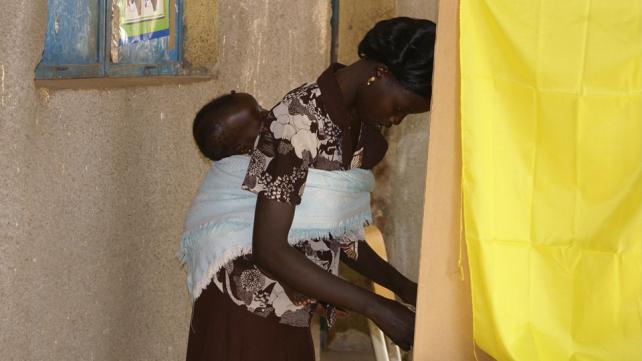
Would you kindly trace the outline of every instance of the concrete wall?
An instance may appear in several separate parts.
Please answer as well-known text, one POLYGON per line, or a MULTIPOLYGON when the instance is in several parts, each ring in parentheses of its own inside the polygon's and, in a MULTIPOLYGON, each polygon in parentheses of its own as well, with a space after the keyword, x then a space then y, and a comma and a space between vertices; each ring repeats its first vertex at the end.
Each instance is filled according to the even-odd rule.
POLYGON ((378 21, 396 16, 396 5, 395 0, 344 0, 340 2, 338 53, 338 61, 345 64, 349 64, 359 59, 357 52, 358 45, 363 37, 373 26, 378 21))
POLYGON ((293 87, 316 77, 329 63, 329 3, 324 1, 251 0, 188 0, 186 12, 188 62, 202 71, 208 69, 215 75, 211 81, 188 85, 102 90, 80 90, 50 91, 34 87, 34 70, 42 52, 47 10, 46 1, 5 1, 0 16, 0 164, 0 326, 0 359, 6 360, 183 360, 190 312, 184 273, 175 257, 185 212, 207 166, 198 154, 191 138, 191 120, 196 110, 210 98, 233 89, 251 92, 268 106, 293 87))

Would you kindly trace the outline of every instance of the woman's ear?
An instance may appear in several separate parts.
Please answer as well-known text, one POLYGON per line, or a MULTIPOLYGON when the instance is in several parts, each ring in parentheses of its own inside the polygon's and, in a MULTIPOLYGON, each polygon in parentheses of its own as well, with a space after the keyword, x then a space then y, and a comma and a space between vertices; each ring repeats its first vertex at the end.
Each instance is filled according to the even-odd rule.
POLYGON ((376 81, 385 78, 390 72, 387 66, 383 64, 380 63, 375 66, 374 71, 374 75, 370 77, 367 81, 367 85, 370 86, 376 81))
POLYGON ((375 76, 379 79, 381 79, 385 74, 389 73, 389 70, 387 66, 383 64, 378 64, 375 70, 375 76))

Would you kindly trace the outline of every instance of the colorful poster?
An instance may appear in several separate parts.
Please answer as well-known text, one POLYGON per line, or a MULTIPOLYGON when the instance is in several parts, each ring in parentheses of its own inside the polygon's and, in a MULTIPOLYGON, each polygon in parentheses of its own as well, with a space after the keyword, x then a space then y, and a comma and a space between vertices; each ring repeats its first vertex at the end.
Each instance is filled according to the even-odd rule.
POLYGON ((148 40, 157 38, 168 37, 170 33, 170 21, 169 0, 114 0, 118 2, 119 20, 119 40, 120 45, 124 45, 148 40))

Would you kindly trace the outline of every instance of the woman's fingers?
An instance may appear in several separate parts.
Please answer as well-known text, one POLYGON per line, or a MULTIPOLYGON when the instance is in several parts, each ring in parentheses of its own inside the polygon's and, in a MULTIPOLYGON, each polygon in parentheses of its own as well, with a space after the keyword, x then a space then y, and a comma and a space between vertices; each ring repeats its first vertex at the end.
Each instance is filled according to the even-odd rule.
POLYGON ((310 304, 314 302, 312 299, 307 298, 305 299, 298 299, 292 302, 296 305, 299 306, 307 305, 310 304))

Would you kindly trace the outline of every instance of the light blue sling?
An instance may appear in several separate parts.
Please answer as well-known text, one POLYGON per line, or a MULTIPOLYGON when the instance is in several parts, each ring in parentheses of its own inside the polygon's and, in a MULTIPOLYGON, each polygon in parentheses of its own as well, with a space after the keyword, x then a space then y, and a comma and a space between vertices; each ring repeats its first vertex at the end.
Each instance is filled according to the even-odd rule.
MULTIPOLYGON (((196 300, 218 270, 228 262, 242 255, 252 253, 252 236, 256 194, 240 189, 249 163, 249 157, 239 155, 226 158, 212 164, 188 212, 178 257, 187 267, 187 287, 192 299, 196 300)), ((374 186, 374 178, 372 172, 358 168, 345 171, 326 171, 311 169, 309 171, 301 204, 296 207, 295 216, 288 237, 288 242, 293 245, 302 240, 341 236, 348 231, 358 231, 371 222, 370 194, 374 186)))

